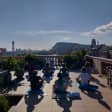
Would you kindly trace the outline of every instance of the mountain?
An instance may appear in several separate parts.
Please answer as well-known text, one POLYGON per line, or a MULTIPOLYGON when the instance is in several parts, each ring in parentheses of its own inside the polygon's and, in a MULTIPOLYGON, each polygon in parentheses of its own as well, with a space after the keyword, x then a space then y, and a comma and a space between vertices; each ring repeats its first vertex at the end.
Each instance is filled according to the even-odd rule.
POLYGON ((89 49, 90 47, 90 45, 86 45, 82 44, 74 43, 60 42, 57 43, 52 47, 50 51, 56 54, 63 54, 70 53, 70 52, 79 50, 84 49, 89 49))

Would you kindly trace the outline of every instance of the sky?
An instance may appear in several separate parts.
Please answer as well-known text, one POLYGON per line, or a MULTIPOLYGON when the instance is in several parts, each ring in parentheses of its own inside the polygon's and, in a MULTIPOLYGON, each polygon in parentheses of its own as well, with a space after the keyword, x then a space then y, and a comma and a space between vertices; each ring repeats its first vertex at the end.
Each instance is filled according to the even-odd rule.
POLYGON ((49 49, 57 42, 69 42, 85 44, 89 44, 91 43, 91 39, 94 38, 100 43, 104 43, 110 45, 112 45, 112 0, 0 0, 0 48, 6 48, 11 51, 11 43, 13 39, 15 42, 15 48, 30 49, 38 50, 45 49, 49 49))

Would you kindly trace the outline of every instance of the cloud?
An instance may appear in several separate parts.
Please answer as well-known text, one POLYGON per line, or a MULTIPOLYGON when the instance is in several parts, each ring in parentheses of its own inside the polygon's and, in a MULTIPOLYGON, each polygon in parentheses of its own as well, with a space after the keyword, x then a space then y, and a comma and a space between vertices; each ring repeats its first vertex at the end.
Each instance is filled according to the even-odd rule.
POLYGON ((72 39, 71 37, 64 37, 63 39, 64 41, 68 41, 72 39))
POLYGON ((90 36, 88 37, 95 36, 102 34, 108 33, 112 33, 112 22, 109 23, 105 25, 102 25, 98 27, 91 31, 87 32, 80 33, 82 34, 80 35, 86 36, 90 36))
POLYGON ((59 35, 57 34, 62 35, 67 35, 72 34, 72 32, 63 30, 42 30, 38 31, 30 31, 18 32, 14 32, 15 34, 20 35, 27 35, 31 36, 42 35, 59 35))

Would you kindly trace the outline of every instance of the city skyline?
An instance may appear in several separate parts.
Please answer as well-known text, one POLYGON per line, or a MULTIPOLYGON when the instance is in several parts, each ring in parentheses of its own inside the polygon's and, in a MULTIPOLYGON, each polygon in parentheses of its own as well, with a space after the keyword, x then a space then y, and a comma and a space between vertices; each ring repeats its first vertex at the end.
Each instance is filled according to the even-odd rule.
POLYGON ((15 47, 18 48, 28 49, 28 48, 40 50, 41 49, 48 49, 52 47, 56 42, 71 42, 85 44, 89 44, 91 43, 91 39, 94 38, 100 42, 100 43, 104 43, 110 45, 112 45, 112 12, 111 14, 112 6, 111 8, 112 1, 110 0, 101 0, 97 1, 97 0, 92 1, 88 0, 83 1, 81 0, 31 0, 33 1, 27 0, 0 0, 0 47, 6 48, 11 51, 11 41, 14 40, 16 44, 15 47))

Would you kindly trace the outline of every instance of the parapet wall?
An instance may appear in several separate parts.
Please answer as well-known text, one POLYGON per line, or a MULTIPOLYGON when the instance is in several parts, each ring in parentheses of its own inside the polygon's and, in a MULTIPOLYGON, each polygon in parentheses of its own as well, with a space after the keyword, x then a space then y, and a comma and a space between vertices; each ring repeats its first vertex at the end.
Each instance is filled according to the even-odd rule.
POLYGON ((86 60, 91 61, 92 65, 93 63, 94 71, 100 74, 102 74, 106 75, 108 73, 108 69, 112 69, 112 59, 103 58, 101 57, 97 57, 86 55, 86 60))

